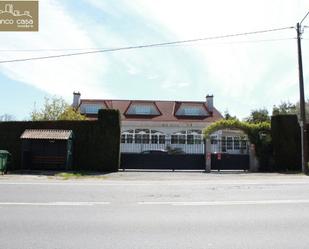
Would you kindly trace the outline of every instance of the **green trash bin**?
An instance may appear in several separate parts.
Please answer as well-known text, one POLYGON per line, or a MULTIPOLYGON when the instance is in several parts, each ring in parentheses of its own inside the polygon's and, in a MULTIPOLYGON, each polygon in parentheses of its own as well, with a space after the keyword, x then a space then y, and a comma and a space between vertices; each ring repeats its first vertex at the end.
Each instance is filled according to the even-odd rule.
POLYGON ((6 173, 7 169, 7 166, 10 160, 10 158, 11 154, 8 151, 4 150, 0 150, 0 173, 6 173))

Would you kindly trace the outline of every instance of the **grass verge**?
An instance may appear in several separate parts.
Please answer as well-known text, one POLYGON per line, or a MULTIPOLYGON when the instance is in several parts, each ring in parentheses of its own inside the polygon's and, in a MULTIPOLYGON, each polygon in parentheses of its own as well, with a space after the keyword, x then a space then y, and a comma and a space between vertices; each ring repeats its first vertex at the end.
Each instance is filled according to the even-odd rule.
POLYGON ((103 175, 98 173, 80 172, 62 172, 54 175, 55 177, 60 178, 64 180, 75 179, 84 179, 89 178, 104 179, 107 177, 103 175))

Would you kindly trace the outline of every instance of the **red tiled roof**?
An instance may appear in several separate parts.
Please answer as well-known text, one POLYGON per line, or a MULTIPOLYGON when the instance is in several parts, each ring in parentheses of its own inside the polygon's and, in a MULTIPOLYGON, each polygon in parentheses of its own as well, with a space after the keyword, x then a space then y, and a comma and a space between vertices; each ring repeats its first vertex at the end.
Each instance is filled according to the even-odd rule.
MULTIPOLYGON (((205 102, 197 101, 169 101, 137 100, 111 100, 89 99, 81 99, 81 104, 86 104, 90 103, 95 104, 100 104, 104 103, 109 108, 114 109, 118 109, 121 114, 121 119, 124 121, 147 121, 170 122, 170 121, 193 122, 213 122, 217 121, 223 117, 219 111, 214 107, 212 115, 208 116, 176 116, 175 114, 182 104, 186 104, 190 105, 201 106, 209 112, 209 110, 205 102), (155 105, 161 114, 157 116, 137 115, 125 115, 127 110, 131 103, 151 103, 155 105)), ((88 115, 90 119, 98 117, 96 115, 88 115)))

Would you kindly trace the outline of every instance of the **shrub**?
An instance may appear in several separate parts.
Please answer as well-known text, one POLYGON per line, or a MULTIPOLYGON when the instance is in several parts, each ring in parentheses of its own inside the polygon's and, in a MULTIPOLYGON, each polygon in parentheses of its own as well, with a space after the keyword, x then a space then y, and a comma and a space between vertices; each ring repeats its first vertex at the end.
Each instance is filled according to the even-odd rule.
POLYGON ((273 139, 273 151, 275 163, 276 170, 281 171, 289 170, 290 171, 301 171, 301 140, 300 129, 296 115, 278 115, 272 117, 271 122, 271 131, 273 139))

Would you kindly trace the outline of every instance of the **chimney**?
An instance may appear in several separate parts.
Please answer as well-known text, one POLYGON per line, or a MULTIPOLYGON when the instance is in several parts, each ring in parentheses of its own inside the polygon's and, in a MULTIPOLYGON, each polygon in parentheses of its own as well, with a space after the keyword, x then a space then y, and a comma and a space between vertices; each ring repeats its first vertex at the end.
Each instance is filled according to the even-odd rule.
POLYGON ((73 102, 72 107, 77 110, 79 108, 80 102, 80 96, 81 96, 80 92, 73 92, 73 102))
POLYGON ((211 114, 213 113, 214 106, 213 104, 213 100, 214 96, 212 95, 207 95, 206 98, 206 104, 208 109, 211 114))

